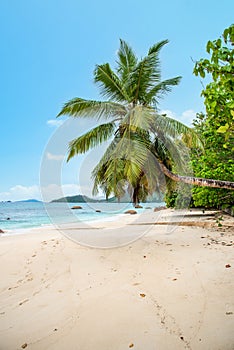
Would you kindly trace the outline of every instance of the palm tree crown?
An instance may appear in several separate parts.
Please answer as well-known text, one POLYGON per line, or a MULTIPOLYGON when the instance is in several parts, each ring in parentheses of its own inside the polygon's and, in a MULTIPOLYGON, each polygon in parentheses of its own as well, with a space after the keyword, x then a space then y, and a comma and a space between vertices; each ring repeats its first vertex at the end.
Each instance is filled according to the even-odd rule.
POLYGON ((132 49, 124 40, 120 40, 120 47, 117 54, 117 66, 114 71, 108 63, 97 65, 94 71, 94 82, 100 87, 100 91, 104 101, 87 100, 80 98, 74 98, 65 104, 58 116, 67 115, 74 117, 92 117, 98 120, 98 125, 83 135, 70 142, 68 160, 74 156, 83 153, 109 139, 111 142, 99 163, 93 171, 94 187, 94 194, 100 188, 104 191, 107 198, 112 192, 118 197, 122 196, 127 184, 132 190, 132 197, 134 204, 160 187, 160 171, 157 161, 163 162, 171 171, 171 159, 176 157, 177 160, 182 161, 179 150, 175 146, 175 140, 184 135, 189 139, 199 144, 199 141, 192 129, 173 119, 158 113, 159 98, 171 91, 172 87, 179 84, 181 77, 161 81, 161 75, 159 53, 161 49, 168 41, 164 40, 157 43, 151 47, 145 57, 138 59, 132 49))

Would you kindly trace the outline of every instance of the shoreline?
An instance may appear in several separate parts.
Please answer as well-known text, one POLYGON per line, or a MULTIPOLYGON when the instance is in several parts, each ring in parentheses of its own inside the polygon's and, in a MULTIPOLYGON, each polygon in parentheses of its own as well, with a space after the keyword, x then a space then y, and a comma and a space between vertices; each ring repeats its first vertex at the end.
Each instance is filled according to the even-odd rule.
MULTIPOLYGON (((221 225, 228 221, 232 222, 232 216, 224 211, 208 209, 204 211, 200 209, 195 208, 189 209, 174 209, 162 207, 157 207, 153 208, 144 208, 139 210, 135 216, 134 214, 134 219, 141 217, 146 217, 147 224, 167 225, 193 226, 207 228, 211 228, 216 226, 215 223, 217 223, 218 228, 218 223, 217 219, 212 221, 212 216, 214 217, 220 213, 220 216, 225 217, 224 223, 220 220, 221 225), (159 214, 164 213, 170 218, 170 213, 177 220, 169 222, 168 218, 163 220, 159 223, 158 219, 154 222, 149 222, 148 218, 148 214, 154 212, 159 214), (178 217, 189 218, 189 221, 180 220, 178 217), (197 217, 197 220, 194 219, 197 217)), ((4 232, 0 233, 0 237, 11 235, 16 235, 26 233, 30 231, 49 229, 56 229, 61 226, 66 225, 88 225, 93 226, 92 224, 112 223, 117 222, 119 219, 124 218, 131 216, 124 213, 119 213, 108 216, 100 218, 95 218, 87 220, 79 220, 78 216, 76 221, 56 223, 47 223, 28 227, 24 227, 11 229, 3 229, 4 232)), ((137 221, 137 224, 141 224, 141 223, 137 221)), ((124 223, 127 220, 123 220, 124 223)))
MULTIPOLYGON (((34 350, 59 350, 70 349, 85 350, 134 349, 187 350, 232 350, 234 346, 234 296, 232 292, 234 288, 234 256, 233 251, 234 233, 233 226, 211 227, 210 229, 188 226, 179 226, 184 215, 182 211, 166 210, 158 212, 149 211, 142 215, 124 215, 121 222, 101 222, 93 227, 80 226, 77 231, 84 235, 92 235, 96 238, 105 233, 123 237, 147 231, 133 242, 110 249, 90 247, 76 243, 51 226, 44 229, 37 229, 33 232, 17 235, 9 235, 0 238, 0 264, 4 267, 1 271, 0 292, 0 329, 1 335, 0 348, 6 350, 27 348, 34 350), (163 221, 170 225, 156 225, 163 221)), ((185 218, 186 222, 215 222, 215 216, 194 216, 185 218)), ((225 217, 223 221, 233 224, 234 219, 225 217)))
MULTIPOLYGON (((0 224, 0 229, 6 233, 12 233, 19 231, 30 230, 36 228, 42 228, 45 226, 54 225, 72 222, 76 222, 80 223, 85 222, 94 221, 94 222, 102 220, 103 221, 108 220, 112 221, 119 216, 123 214, 125 210, 134 209, 130 203, 120 203, 120 208, 112 207, 113 203, 109 203, 110 206, 106 207, 98 208, 100 207, 95 208, 88 205, 91 203, 85 203, 88 207, 83 207, 79 216, 79 211, 74 210, 66 212, 66 209, 71 208, 65 203, 65 216, 63 216, 63 213, 58 211, 57 214, 55 208, 46 207, 42 202, 38 203, 44 206, 37 208, 38 207, 32 208, 36 211, 39 210, 39 213, 42 209, 42 215, 44 215, 44 220, 39 222, 37 218, 33 218, 27 221, 27 215, 29 210, 31 209, 30 206, 25 210, 25 214, 22 211, 21 218, 24 222, 25 219, 23 215, 26 215, 26 221, 25 225, 20 222, 15 221, 14 217, 12 218, 10 212, 5 212, 3 215, 10 218, 5 220, 9 225, 4 225, 4 219, 0 224), (62 222, 59 221, 62 216, 62 222), (123 205, 128 205, 124 208, 123 205)), ((62 204, 61 207, 63 207, 64 203, 55 203, 55 205, 62 204)), ((84 203, 76 203, 74 204, 84 205, 84 203)), ((18 210, 18 208, 11 208, 11 210, 18 210)), ((153 203, 153 208, 156 204, 157 207, 157 203, 153 203)), ((147 208, 143 207, 143 212, 147 208)), ((118 205, 118 203, 114 203, 114 205, 118 205)), ((149 205, 146 202, 145 205, 149 205)), ((135 209, 138 211, 140 209, 135 209)))

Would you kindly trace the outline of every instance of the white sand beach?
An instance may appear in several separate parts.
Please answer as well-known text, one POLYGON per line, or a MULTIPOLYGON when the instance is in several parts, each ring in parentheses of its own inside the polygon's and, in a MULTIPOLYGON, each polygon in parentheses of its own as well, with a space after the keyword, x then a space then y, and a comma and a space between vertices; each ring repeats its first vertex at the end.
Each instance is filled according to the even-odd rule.
POLYGON ((126 234, 139 234, 136 240, 124 245, 124 240, 112 248, 94 248, 75 243, 53 227, 40 228, 18 235, 0 235, 0 259, 1 269, 0 292, 0 350, 15 350, 25 348, 35 350, 122 350, 131 348, 138 350, 234 350, 234 256, 233 251, 234 233, 233 218, 225 216, 222 227, 218 228, 214 217, 204 216, 187 212, 185 216, 173 210, 163 210, 154 224, 157 213, 150 210, 143 215, 125 216, 119 222, 111 221, 100 222, 86 230, 80 229, 81 238, 90 234, 97 238, 105 231, 106 236, 115 228, 122 237, 126 234))

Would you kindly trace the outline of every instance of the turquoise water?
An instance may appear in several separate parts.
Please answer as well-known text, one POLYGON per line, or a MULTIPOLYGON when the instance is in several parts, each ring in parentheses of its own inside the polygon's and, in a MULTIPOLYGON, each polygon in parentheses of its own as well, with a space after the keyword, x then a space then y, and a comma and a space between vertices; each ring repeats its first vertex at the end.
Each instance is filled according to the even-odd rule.
MULTIPOLYGON (((17 202, 5 203, 0 203, 0 229, 8 231, 41 226, 49 224, 65 223, 81 221, 86 222, 109 218, 121 214, 126 210, 133 208, 131 203, 68 203, 52 203, 30 202, 17 202), (82 210, 70 210, 73 205, 78 205, 82 206, 82 210), (96 212, 96 210, 100 210, 102 212, 96 212)), ((163 205, 163 203, 142 203, 143 209, 136 209, 140 212, 145 209, 150 207, 152 208, 163 205)))

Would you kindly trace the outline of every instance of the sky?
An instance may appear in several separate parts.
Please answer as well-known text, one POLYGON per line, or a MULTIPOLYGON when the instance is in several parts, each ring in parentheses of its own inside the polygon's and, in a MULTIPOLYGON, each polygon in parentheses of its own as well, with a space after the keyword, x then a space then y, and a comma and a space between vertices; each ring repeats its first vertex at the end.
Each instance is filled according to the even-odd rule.
MULTIPOLYGON (((1 167, 0 176, 0 201, 33 198, 41 199, 40 190, 48 194, 51 188, 58 188, 62 184, 62 193, 68 195, 82 193, 90 194, 91 181, 88 175, 104 148, 93 151, 88 155, 73 159, 70 163, 64 162, 69 141, 94 124, 89 120, 72 125, 67 118, 55 119, 65 102, 74 97, 80 97, 90 99, 101 99, 98 89, 93 82, 93 72, 95 65, 107 62, 114 66, 120 38, 128 42, 139 57, 144 56, 151 45, 166 38, 170 42, 162 49, 160 57, 161 61, 162 80, 180 75, 182 79, 181 83, 160 102, 161 110, 189 125, 197 112, 204 111, 203 100, 200 95, 202 88, 201 80, 193 75, 194 62, 207 56, 205 48, 207 41, 217 39, 226 27, 233 23, 234 3, 230 0, 219 1, 209 0, 178 0, 168 1, 146 0, 142 1, 132 0, 120 0, 113 2, 105 0, 94 1, 66 0, 0 0, 0 11, 1 53, 0 58, 1 81, 0 108, 1 127, 0 146, 1 167)), ((60 194, 61 189, 51 193, 51 198, 60 194)))

